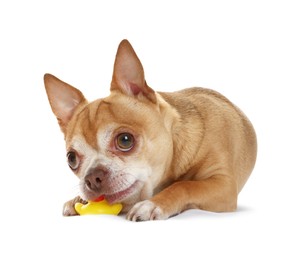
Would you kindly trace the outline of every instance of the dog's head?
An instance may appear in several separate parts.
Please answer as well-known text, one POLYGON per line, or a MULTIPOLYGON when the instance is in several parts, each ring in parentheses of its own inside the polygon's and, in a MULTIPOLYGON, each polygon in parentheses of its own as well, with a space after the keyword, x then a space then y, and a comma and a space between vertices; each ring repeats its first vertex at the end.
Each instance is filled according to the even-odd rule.
POLYGON ((52 110, 57 118, 62 131, 65 137, 68 163, 71 169, 80 180, 80 191, 83 199, 92 200, 103 194, 110 203, 117 202, 132 203, 150 197, 155 186, 161 181, 165 170, 171 162, 173 146, 170 131, 172 123, 169 118, 170 109, 163 99, 146 84, 143 68, 130 43, 125 40, 120 43, 115 60, 110 96, 89 103, 81 92, 77 89, 49 74, 45 75, 44 80, 47 94, 52 110))

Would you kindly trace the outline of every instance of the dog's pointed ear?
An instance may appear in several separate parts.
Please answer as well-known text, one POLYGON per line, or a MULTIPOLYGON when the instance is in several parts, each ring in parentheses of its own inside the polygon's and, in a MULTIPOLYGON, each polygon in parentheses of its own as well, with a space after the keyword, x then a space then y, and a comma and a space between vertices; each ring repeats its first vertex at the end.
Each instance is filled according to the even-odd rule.
POLYGON ((83 95, 79 90, 64 82, 54 76, 50 74, 44 74, 44 82, 50 105, 53 112, 57 118, 62 131, 65 135, 67 125, 72 117, 77 107, 81 104, 85 103, 87 101, 83 95))
POLYGON ((111 91, 120 91, 124 94, 142 99, 146 98, 146 99, 151 101, 152 103, 156 103, 157 101, 156 95, 153 89, 148 86, 145 80, 143 67, 132 46, 127 40, 123 40, 120 44, 118 48, 114 65, 114 69, 112 81, 111 86, 111 91))

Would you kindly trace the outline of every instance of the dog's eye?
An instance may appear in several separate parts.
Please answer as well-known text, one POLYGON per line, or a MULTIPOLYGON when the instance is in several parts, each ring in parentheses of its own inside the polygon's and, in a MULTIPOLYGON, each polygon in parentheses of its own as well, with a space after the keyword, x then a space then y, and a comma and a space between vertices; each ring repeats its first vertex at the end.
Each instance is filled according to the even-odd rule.
POLYGON ((76 170, 79 166, 79 160, 77 155, 76 152, 72 151, 71 151, 67 153, 67 158, 69 166, 72 170, 76 170))
POLYGON ((122 133, 118 135, 116 139, 116 148, 121 151, 124 152, 126 152, 132 149, 134 145, 134 139, 133 135, 132 135, 128 133, 122 133))

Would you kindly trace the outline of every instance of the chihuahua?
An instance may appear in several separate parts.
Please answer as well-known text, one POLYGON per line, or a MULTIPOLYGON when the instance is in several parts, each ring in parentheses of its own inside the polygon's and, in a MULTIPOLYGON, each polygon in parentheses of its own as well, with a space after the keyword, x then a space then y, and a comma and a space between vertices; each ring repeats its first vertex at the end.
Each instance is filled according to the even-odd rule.
POLYGON ((64 204, 63 215, 68 216, 77 215, 74 206, 76 202, 86 203, 103 195, 110 204, 119 202, 123 204, 123 212, 127 213, 126 218, 133 221, 158 220, 168 218, 191 208, 217 212, 229 212, 237 209, 237 197, 251 173, 255 164, 257 149, 256 135, 252 125, 243 112, 222 95, 215 91, 196 87, 170 93, 156 92, 146 84, 143 66, 128 40, 123 40, 118 48, 114 65, 110 96, 89 102, 79 90, 49 74, 45 74, 44 82, 51 108, 57 119, 66 141, 67 159, 70 168, 79 179, 80 195, 64 204))

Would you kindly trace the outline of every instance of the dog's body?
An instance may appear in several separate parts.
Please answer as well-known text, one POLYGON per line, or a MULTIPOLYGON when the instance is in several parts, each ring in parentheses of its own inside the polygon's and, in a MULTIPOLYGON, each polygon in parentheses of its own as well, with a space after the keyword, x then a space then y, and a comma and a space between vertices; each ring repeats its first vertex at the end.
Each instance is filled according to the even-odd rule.
POLYGON ((256 137, 252 125, 242 112, 223 96, 214 91, 201 88, 193 88, 171 93, 155 93, 145 82, 142 65, 128 41, 124 40, 119 46, 116 57, 110 95, 109 97, 88 103, 80 91, 48 74, 45 75, 45 84, 50 103, 65 136, 69 165, 80 179, 81 196, 65 204, 64 215, 76 215, 73 204, 80 200, 92 200, 104 194, 110 203, 121 202, 129 220, 165 219, 190 208, 196 208, 218 212, 235 210, 237 206, 237 196, 247 180, 254 166, 256 158, 256 137))

